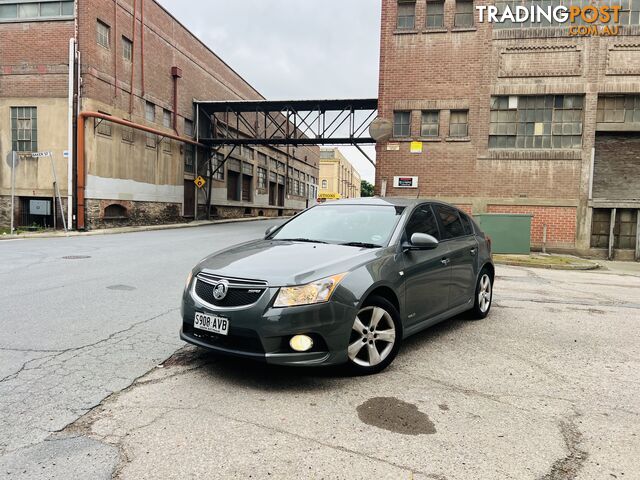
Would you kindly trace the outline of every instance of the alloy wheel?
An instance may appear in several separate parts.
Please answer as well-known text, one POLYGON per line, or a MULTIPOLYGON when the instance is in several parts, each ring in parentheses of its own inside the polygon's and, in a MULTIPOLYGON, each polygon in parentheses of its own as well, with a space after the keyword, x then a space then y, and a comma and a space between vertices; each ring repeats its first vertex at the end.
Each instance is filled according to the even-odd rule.
POLYGON ((389 356, 392 351, 396 341, 396 330, 395 325, 391 316, 385 309, 377 306, 363 307, 358 313, 353 325, 348 350, 348 355, 351 361, 356 364, 363 367, 372 367, 376 366, 382 362, 389 356))
POLYGON ((488 274, 484 274, 480 280, 480 286, 478 296, 478 305, 480 310, 483 314, 487 312, 491 304, 492 294, 492 290, 491 279, 488 274))

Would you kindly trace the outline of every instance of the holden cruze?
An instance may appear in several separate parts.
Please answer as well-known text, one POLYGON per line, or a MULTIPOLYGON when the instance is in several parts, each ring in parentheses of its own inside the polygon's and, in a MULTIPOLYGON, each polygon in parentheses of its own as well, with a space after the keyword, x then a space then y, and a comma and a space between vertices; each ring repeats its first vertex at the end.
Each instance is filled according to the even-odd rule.
POLYGON ((189 275, 183 295, 181 338, 188 342, 220 353, 262 360, 274 364, 298 366, 321 366, 346 364, 356 373, 376 373, 389 365, 397 354, 404 338, 462 312, 471 311, 475 318, 486 318, 491 308, 494 276, 490 241, 470 217, 453 206, 434 201, 376 198, 337 201, 312 207, 279 226, 270 228, 263 239, 248 242, 217 252, 200 262, 189 275))

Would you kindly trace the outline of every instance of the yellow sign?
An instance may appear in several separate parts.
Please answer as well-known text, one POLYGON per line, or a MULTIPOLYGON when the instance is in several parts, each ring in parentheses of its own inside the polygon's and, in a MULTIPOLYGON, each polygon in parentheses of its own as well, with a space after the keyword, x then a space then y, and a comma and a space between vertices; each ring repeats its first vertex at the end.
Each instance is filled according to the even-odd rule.
POLYGON ((202 189, 206 183, 206 181, 202 176, 198 176, 194 181, 195 185, 199 188, 202 189))
POLYGON ((423 142, 419 142, 413 141, 415 142, 411 142, 410 147, 410 153, 423 153, 423 142))
POLYGON ((333 200, 337 200, 341 199, 341 195, 337 193, 330 193, 326 192, 324 193, 320 192, 318 195, 318 199, 333 200))

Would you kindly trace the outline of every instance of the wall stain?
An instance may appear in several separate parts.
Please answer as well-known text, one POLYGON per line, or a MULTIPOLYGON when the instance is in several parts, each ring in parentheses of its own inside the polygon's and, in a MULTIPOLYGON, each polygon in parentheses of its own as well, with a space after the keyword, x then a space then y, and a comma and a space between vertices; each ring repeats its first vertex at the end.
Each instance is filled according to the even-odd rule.
POLYGON ((436 434, 436 429, 434 424, 425 413, 418 410, 417 406, 392 397, 376 397, 368 400, 356 408, 360 419, 363 423, 392 432, 407 435, 436 434))

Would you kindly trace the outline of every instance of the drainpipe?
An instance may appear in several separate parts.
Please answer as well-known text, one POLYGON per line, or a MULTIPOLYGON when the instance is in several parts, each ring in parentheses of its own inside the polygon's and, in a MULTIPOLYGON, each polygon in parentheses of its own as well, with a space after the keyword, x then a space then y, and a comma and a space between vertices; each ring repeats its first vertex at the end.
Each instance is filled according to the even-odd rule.
POLYGON ((204 147, 206 146, 189 138, 183 137, 139 124, 116 117, 96 112, 87 111, 79 113, 78 117, 77 134, 78 135, 77 144, 77 230, 84 230, 86 227, 85 197, 86 177, 85 140, 85 122, 87 118, 97 118, 138 130, 172 139, 181 142, 191 144, 197 146, 204 147))
POLYGON ((68 144, 67 148, 68 158, 68 168, 67 199, 67 223, 70 229, 73 224, 73 168, 74 156, 73 151, 74 127, 73 123, 74 115, 74 94, 75 72, 75 39, 71 38, 69 42, 69 72, 68 85, 68 144))
POLYGON ((133 4, 132 27, 132 59, 131 64, 130 87, 129 116, 130 120, 133 112, 134 84, 135 61, 136 57, 135 55, 136 39, 136 29, 137 25, 136 22, 137 0, 134 0, 133 4))
POLYGON ((182 70, 178 67, 175 66, 171 68, 171 74, 173 78, 174 89, 173 96, 173 129, 176 134, 178 134, 177 122, 178 110, 178 79, 182 77, 182 70))
POLYGON ((118 52, 117 42, 118 38, 117 33, 117 0, 114 0, 114 10, 113 8, 114 16, 114 53, 113 57, 114 59, 113 63, 114 71, 114 98, 118 96, 118 89, 117 66, 118 59, 117 50, 118 52))
POLYGON ((144 37, 145 39, 144 30, 145 27, 144 22, 144 0, 141 0, 141 87, 142 97, 145 98, 145 75, 144 66, 145 68, 144 61, 144 37))

